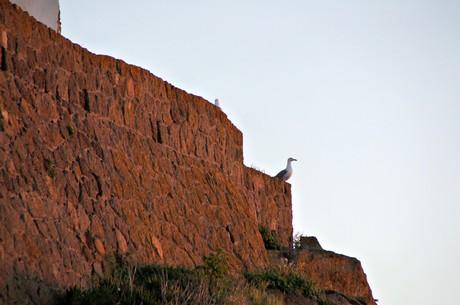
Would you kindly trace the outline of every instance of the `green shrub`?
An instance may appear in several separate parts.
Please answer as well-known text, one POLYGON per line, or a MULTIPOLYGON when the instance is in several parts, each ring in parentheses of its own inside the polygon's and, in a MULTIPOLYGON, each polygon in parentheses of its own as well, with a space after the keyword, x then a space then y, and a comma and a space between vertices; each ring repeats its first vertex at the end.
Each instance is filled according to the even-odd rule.
POLYGON ((45 161, 45 167, 48 171, 48 175, 53 179, 57 178, 56 177, 56 164, 55 160, 54 160, 47 158, 45 161))
POLYGON ((99 305, 117 304, 122 305, 197 304, 211 305, 215 304, 232 305, 240 304, 253 305, 282 305, 284 301, 283 293, 301 295, 314 300, 320 305, 328 305, 323 292, 298 271, 288 268, 273 268, 254 273, 246 273, 244 278, 239 278, 228 275, 227 266, 227 261, 221 249, 203 258, 203 265, 193 268, 158 265, 134 266, 127 263, 124 259, 109 254, 106 259, 112 274, 109 277, 97 280, 90 289, 71 288, 61 304, 80 305, 86 304, 99 305))
POLYGON ((301 238, 305 236, 301 233, 298 232, 294 235, 293 240, 293 249, 296 250, 300 250, 301 248, 301 238))
POLYGON ((113 304, 128 305, 141 304, 146 305, 169 304, 224 304, 230 292, 230 287, 225 279, 228 272, 226 259, 222 250, 219 250, 215 253, 204 257, 204 265, 194 268, 164 266, 158 265, 151 265, 138 267, 130 265, 124 260, 109 254, 106 259, 111 271, 111 276, 97 281, 91 289, 84 290, 77 288, 70 289, 67 294, 65 304, 77 305, 90 304, 98 305, 113 304))
POLYGON ((70 137, 73 137, 75 134, 75 130, 73 126, 69 124, 67 127, 68 132, 70 137))
POLYGON ((111 305, 115 304, 124 305, 134 305, 138 304, 149 305, 157 305, 161 304, 152 292, 141 287, 136 287, 132 290, 128 289, 127 285, 115 282, 109 279, 103 279, 97 286, 87 290, 83 290, 78 288, 74 288, 70 289, 63 304, 76 305, 92 304, 93 305, 111 305))
POLYGON ((265 248, 268 250, 284 250, 285 248, 279 243, 278 239, 275 234, 271 231, 264 227, 260 227, 259 230, 260 233, 264 242, 265 248))
POLYGON ((268 288, 277 289, 285 293, 291 294, 292 293, 299 293, 306 297, 313 298, 311 297, 322 299, 323 297, 322 291, 313 283, 305 277, 302 273, 290 268, 270 268, 257 273, 246 273, 245 278, 251 283, 258 285, 268 284, 268 288))
POLYGON ((228 273, 227 264, 227 260, 223 251, 220 247, 216 252, 217 253, 213 253, 208 256, 204 256, 203 259, 204 265, 203 263, 203 268, 210 277, 211 278, 221 278, 225 277, 228 273))

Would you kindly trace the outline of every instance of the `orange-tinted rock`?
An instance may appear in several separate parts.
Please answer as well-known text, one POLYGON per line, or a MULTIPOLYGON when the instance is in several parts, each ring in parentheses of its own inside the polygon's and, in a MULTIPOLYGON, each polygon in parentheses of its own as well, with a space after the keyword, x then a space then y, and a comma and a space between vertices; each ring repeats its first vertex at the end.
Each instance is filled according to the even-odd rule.
POLYGON ((117 229, 116 232, 116 236, 117 240, 118 250, 120 254, 125 254, 128 252, 128 248, 126 240, 121 232, 117 229))
POLYGON ((360 261, 355 258, 350 257, 323 250, 312 250, 303 250, 299 251, 295 261, 296 267, 305 274, 321 288, 327 290, 331 290, 339 292, 353 298, 364 301, 368 305, 375 305, 371 290, 367 282, 366 275, 363 270, 360 261))
POLYGON ((281 268, 294 268, 303 274, 320 288, 325 290, 327 298, 333 304, 342 305, 357 304, 376 305, 370 288, 367 282, 367 277, 362 268, 360 261, 355 258, 350 257, 322 249, 318 241, 315 237, 305 237, 300 240, 301 245, 300 249, 292 250, 268 250, 268 257, 271 265, 281 268))
POLYGON ((100 239, 96 239, 94 242, 95 247, 98 252, 102 255, 105 255, 106 253, 105 247, 104 246, 101 240, 100 239))
MULTIPOLYGON (((1 251, 0 272, 7 283, 19 279, 18 269, 26 276, 32 275, 45 280, 44 286, 63 288, 90 284, 91 272, 104 273, 104 254, 117 253, 139 263, 162 263, 191 266, 201 264, 203 256, 222 248, 226 254, 230 270, 257 269, 267 266, 267 256, 258 226, 266 226, 278 233, 281 244, 289 246, 292 238, 292 217, 289 186, 243 166, 242 135, 221 110, 202 98, 179 89, 144 70, 107 56, 96 56, 43 26, 6 0, 0 0, 0 26, 2 54, 0 76, 0 224, 1 251)), ((0 303, 13 297, 5 287, 0 287, 0 303)))
MULTIPOLYGON (((48 303, 53 294, 72 286, 87 287, 94 272, 102 277, 111 267, 103 257, 108 254, 118 254, 138 264, 160 263, 191 266, 202 264, 203 257, 221 248, 226 254, 229 270, 261 269, 269 264, 259 227, 263 227, 274 233, 282 246, 290 247, 292 243, 292 213, 290 185, 243 165, 243 135, 230 121, 222 110, 200 97, 188 94, 144 70, 107 56, 94 55, 37 22, 6 0, 0 0, 0 56, 0 298, 0 303, 48 303)), ((343 287, 354 293, 348 281, 343 287)))

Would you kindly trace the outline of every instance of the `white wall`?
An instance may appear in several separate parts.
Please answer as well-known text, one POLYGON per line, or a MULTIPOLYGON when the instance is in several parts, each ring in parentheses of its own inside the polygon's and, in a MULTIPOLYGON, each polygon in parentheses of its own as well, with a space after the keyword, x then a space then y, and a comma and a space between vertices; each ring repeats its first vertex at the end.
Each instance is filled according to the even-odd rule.
POLYGON ((13 3, 19 5, 22 9, 26 11, 37 20, 43 23, 49 27, 59 32, 60 32, 59 4, 59 0, 9 0, 13 3))

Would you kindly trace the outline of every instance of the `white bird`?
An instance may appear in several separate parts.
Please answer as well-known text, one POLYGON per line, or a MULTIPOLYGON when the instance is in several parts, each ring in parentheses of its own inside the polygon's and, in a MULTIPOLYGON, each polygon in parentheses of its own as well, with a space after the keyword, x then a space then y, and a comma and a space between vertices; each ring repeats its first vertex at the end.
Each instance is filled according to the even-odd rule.
POLYGON ((286 181, 291 177, 293 173, 293 169, 291 163, 293 161, 298 161, 295 159, 290 157, 289 159, 288 157, 286 169, 282 170, 274 177, 282 179, 285 181, 286 181))
POLYGON ((220 106, 219 99, 215 99, 215 103, 214 101, 215 105, 216 106, 220 108, 220 106))

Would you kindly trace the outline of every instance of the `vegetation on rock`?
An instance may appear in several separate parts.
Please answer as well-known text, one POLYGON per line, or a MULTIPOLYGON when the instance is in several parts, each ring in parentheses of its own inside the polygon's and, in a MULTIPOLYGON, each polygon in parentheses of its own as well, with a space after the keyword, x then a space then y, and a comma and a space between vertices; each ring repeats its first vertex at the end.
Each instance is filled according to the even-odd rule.
POLYGON ((271 268, 254 273, 246 273, 245 276, 249 282, 258 286, 265 285, 270 289, 276 289, 288 294, 299 294, 307 298, 315 300, 320 305, 325 305, 329 304, 323 291, 316 286, 313 282, 306 278, 304 274, 300 273, 298 270, 288 267, 277 267, 275 268, 271 268))
MULTIPOLYGON (((84 304, 105 305, 113 304, 128 305, 140 304, 147 305, 170 304, 219 304, 234 305, 238 304, 255 305, 281 305, 286 304, 285 297, 290 294, 294 294, 307 298, 320 305, 326 304, 323 292, 301 274, 289 268, 274 268, 252 273, 246 273, 244 277, 237 274, 228 274, 227 265, 223 250, 219 249, 214 253, 203 258, 203 265, 192 268, 159 265, 133 266, 122 260, 116 260, 116 264, 112 266, 111 276, 95 280, 92 288, 87 289, 73 288, 67 292, 62 304, 80 305, 84 304)), ((108 257, 109 264, 114 262, 113 257, 108 257)))
POLYGON ((282 246, 274 232, 270 231, 270 230, 264 227, 259 227, 259 231, 261 235, 266 249, 269 250, 283 250, 286 248, 282 246))

